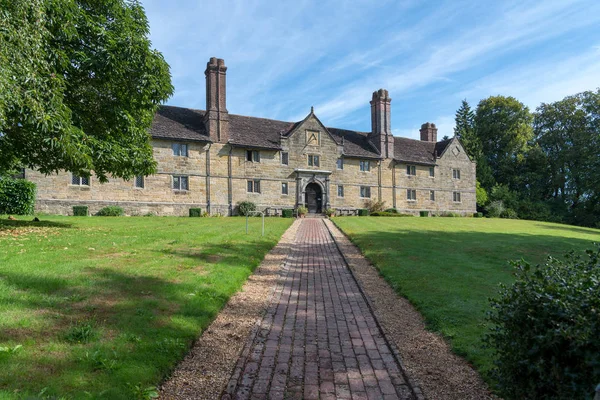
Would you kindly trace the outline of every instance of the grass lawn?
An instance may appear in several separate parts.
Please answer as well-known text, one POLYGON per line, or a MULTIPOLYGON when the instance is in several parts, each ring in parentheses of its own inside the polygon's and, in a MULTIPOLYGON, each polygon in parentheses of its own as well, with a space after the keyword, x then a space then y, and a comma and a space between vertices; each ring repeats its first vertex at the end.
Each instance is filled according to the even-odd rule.
POLYGON ((0 399, 34 398, 96 398, 119 399, 148 398, 152 391, 149 387, 156 386, 184 356, 194 340, 209 324, 232 294, 239 290, 246 279, 294 220, 279 218, 266 219, 265 237, 260 236, 260 218, 251 218, 251 235, 245 235, 245 218, 113 217, 43 217, 41 222, 28 222, 32 216, 15 222, 0 218, 0 399))
POLYGON ((487 329, 485 314, 489 307, 488 298, 498 295, 498 284, 512 282, 512 268, 506 261, 523 258, 533 264, 543 263, 547 255, 551 254, 560 258, 571 249, 580 250, 593 248, 593 242, 600 242, 600 230, 531 221, 496 219, 454 218, 422 218, 346 217, 333 220, 377 267, 383 276, 397 292, 410 300, 424 316, 430 329, 439 332, 448 338, 454 350, 465 357, 475 365, 485 378, 489 380, 488 370, 492 367, 491 351, 482 347, 482 337, 487 329))

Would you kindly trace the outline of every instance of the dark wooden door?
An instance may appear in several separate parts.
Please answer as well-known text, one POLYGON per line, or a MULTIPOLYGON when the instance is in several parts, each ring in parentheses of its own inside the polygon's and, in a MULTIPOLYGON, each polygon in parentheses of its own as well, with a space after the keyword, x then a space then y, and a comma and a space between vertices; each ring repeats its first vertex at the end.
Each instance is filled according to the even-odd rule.
POLYGON ((307 185, 305 192, 305 202, 308 209, 309 213, 322 213, 322 193, 321 189, 319 185, 315 183, 311 183, 307 185))

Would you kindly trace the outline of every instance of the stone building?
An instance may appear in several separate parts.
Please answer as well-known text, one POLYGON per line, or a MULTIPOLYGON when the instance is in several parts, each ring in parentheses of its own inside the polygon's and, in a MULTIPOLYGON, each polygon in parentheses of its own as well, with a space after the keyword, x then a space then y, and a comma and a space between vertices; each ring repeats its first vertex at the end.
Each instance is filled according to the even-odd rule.
POLYGON ((391 99, 386 90, 381 89, 373 93, 371 101, 371 133, 326 127, 312 111, 300 122, 287 122, 229 114, 226 105, 226 67, 222 59, 211 58, 206 67, 206 111, 169 106, 160 106, 151 128, 152 143, 158 167, 154 175, 126 181, 115 178, 102 185, 92 177, 78 177, 66 172, 48 176, 28 170, 25 176, 38 185, 37 210, 51 213, 70 214, 74 205, 88 205, 91 214, 108 205, 120 205, 129 214, 188 215, 188 208, 199 207, 213 214, 231 215, 236 213, 236 205, 242 201, 251 201, 270 214, 280 214, 281 210, 306 205, 310 212, 320 213, 328 208, 335 208, 338 213, 352 213, 363 207, 368 199, 385 201, 387 207, 406 213, 417 213, 421 210, 428 210, 435 214, 448 211, 468 215, 476 211, 475 186, 475 167, 457 138, 438 141, 436 124, 424 123, 420 129, 421 140, 394 137, 391 132, 391 99))

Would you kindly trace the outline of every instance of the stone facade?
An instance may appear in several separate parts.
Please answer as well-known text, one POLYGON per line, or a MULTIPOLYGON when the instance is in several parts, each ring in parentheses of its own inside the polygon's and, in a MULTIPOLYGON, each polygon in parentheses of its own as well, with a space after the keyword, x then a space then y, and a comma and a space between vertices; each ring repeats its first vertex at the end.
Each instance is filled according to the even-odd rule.
POLYGON ((449 211, 467 215, 476 211, 475 190, 475 167, 457 138, 437 143, 437 129, 433 123, 422 124, 421 141, 392 137, 390 99, 386 90, 375 91, 371 103, 372 131, 364 133, 325 127, 312 110, 303 121, 291 123, 230 115, 226 108, 226 69, 223 60, 211 59, 207 65, 207 112, 165 106, 159 110, 151 131, 155 158, 159 167, 154 175, 131 181, 112 179, 101 185, 93 176, 86 181, 76 180, 67 172, 46 176, 34 171, 26 170, 26 178, 38 185, 37 210, 50 213, 71 214, 73 205, 88 205, 91 214, 108 205, 120 205, 128 215, 188 215, 189 208, 199 207, 211 214, 231 215, 236 213, 236 204, 242 201, 251 201, 271 215, 278 215, 285 209, 308 205, 316 212, 334 207, 340 214, 353 213, 369 199, 386 202, 386 206, 407 213, 417 213, 422 210, 438 213, 449 211), (175 148, 179 145, 185 145, 187 153, 175 148))

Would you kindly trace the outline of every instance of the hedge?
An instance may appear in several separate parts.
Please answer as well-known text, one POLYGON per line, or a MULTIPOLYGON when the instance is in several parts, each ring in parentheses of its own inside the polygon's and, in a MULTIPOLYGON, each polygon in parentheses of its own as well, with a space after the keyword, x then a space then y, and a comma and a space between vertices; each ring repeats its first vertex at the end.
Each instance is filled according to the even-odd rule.
POLYGON ((201 217, 202 215, 202 209, 200 208, 190 208, 189 211, 189 217, 201 217))
POLYGON ((369 214, 369 210, 367 209, 359 209, 358 212, 358 216, 368 216, 369 214))
POLYGON ((73 215, 76 216, 88 216, 88 206, 73 206, 73 215))
POLYGON ((282 217, 287 218, 292 218, 293 216, 293 209, 283 209, 282 212, 282 217))
POLYGON ((124 215, 124 211, 121 207, 117 206, 108 206, 103 208, 96 213, 96 216, 122 216, 124 215))
POLYGON ((0 180, 0 214, 9 214, 24 215, 33 214, 35 204, 36 190, 36 185, 33 183, 23 179, 18 179, 3 177, 0 180))
POLYGON ((492 328, 486 339, 487 344, 494 350, 496 354, 494 375, 497 380, 501 394, 506 398, 549 399, 591 399, 600 376, 600 244, 596 250, 588 250, 585 257, 572 253, 567 254, 564 262, 550 256, 546 264, 533 267, 524 261, 513 262, 516 280, 511 286, 501 285, 499 298, 491 300, 492 311, 487 315, 492 328))
POLYGON ((429 215, 429 211, 424 210, 419 212, 420 217, 428 217, 429 215))

